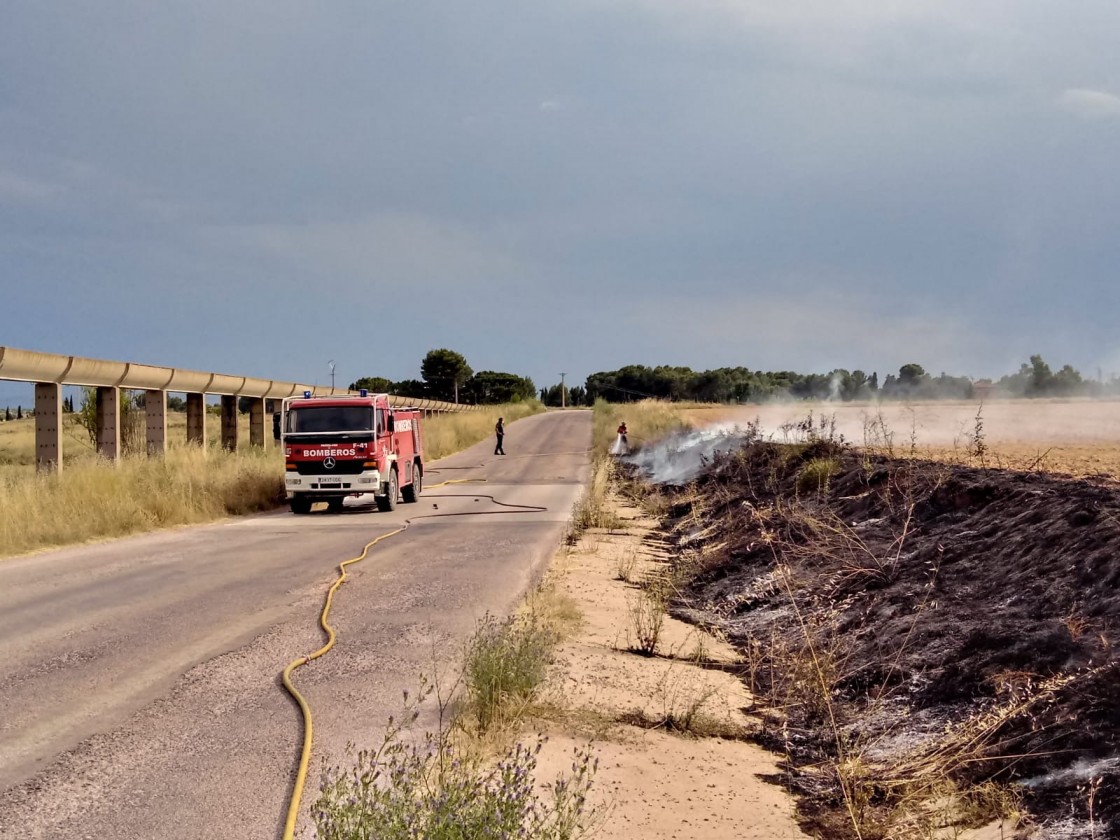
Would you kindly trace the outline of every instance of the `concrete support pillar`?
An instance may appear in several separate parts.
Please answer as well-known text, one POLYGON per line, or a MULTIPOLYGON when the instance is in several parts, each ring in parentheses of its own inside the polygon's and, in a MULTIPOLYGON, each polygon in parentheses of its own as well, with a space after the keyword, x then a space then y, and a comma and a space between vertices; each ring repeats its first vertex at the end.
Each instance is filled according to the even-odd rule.
POLYGON ((238 444, 237 409, 238 397, 224 394, 221 398, 221 440, 223 448, 232 451, 236 451, 238 444))
POLYGON ((205 395, 200 393, 186 393, 187 433, 187 442, 206 446, 206 414, 205 395))
POLYGON ((266 441, 270 439, 275 441, 278 446, 279 442, 274 436, 275 422, 273 416, 281 410, 281 400, 267 399, 264 402, 266 433, 266 441))
POLYGON ((36 466, 39 471, 62 470, 62 388, 58 383, 35 383, 36 466))
POLYGON ((148 455, 162 455, 166 453, 167 445, 167 393, 162 390, 146 390, 144 398, 146 425, 146 437, 148 455))
POLYGON ((249 424, 250 426, 250 445, 254 447, 258 447, 262 448, 266 446, 266 435, 264 402, 263 398, 250 398, 249 424))
POLYGON ((123 449, 120 391, 118 387, 97 387, 96 392, 95 410, 96 440, 97 453, 111 462, 119 462, 123 449))

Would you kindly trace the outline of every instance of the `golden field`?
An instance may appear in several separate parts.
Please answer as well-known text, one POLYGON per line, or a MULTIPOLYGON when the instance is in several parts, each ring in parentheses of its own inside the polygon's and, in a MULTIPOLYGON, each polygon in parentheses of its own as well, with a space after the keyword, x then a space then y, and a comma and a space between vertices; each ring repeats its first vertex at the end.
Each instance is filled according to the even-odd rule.
POLYGON ((901 456, 997 468, 1055 473, 1081 477, 1120 478, 1120 402, 1101 400, 1002 400, 981 404, 977 402, 876 403, 773 403, 767 405, 705 408, 686 411, 687 421, 696 426, 719 424, 744 426, 756 421, 763 435, 780 441, 793 434, 782 429, 805 418, 811 411, 816 423, 823 421, 852 444, 901 456))

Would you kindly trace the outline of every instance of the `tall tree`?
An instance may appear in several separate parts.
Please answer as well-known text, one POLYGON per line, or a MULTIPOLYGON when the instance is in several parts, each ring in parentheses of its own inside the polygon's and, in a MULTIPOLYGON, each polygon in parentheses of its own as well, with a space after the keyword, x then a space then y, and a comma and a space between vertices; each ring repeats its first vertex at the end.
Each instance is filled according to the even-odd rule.
POLYGON ((469 381, 461 388, 464 398, 476 404, 494 404, 514 402, 533 398, 536 394, 536 388, 531 379, 506 372, 482 371, 473 375, 469 381))
POLYGON ((901 365, 898 378, 899 383, 903 385, 912 387, 918 385, 927 373, 921 365, 914 363, 901 365))
POLYGON ((412 379, 408 379, 399 381, 393 384, 392 393, 398 396, 415 398, 420 399, 431 396, 427 385, 423 381, 412 379))
POLYGON ((349 390, 355 391, 366 390, 372 393, 393 393, 393 382, 385 377, 367 376, 359 379, 349 384, 349 390))
POLYGON ((428 351, 421 365, 421 374, 434 398, 458 402, 459 388, 472 377, 473 372, 463 355, 445 347, 428 351))

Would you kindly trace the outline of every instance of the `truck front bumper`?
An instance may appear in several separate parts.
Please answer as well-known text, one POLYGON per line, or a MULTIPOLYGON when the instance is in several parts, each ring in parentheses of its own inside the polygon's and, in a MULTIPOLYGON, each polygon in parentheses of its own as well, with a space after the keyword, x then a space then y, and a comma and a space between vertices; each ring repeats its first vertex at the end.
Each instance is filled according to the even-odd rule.
POLYGON ((302 475, 294 473, 287 473, 285 479, 286 496, 290 501, 296 494, 314 496, 332 496, 371 493, 379 493, 381 489, 381 476, 378 470, 370 470, 356 475, 302 475))

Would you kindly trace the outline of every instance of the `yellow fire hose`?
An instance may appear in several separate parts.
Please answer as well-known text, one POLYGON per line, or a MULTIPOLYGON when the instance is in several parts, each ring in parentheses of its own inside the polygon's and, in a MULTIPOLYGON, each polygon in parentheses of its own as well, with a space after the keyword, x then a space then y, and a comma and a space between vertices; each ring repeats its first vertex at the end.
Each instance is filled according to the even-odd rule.
POLYGON ((313 735, 313 726, 311 710, 306 700, 290 681, 292 672, 329 652, 335 644, 336 633, 327 621, 335 594, 347 578, 346 567, 365 559, 370 549, 382 541, 402 532, 406 528, 402 527, 382 535, 367 543, 359 555, 340 564, 338 577, 328 591, 320 618, 320 626, 327 635, 327 642, 316 651, 289 663, 282 672, 282 683, 301 709, 304 726, 304 737, 301 757, 287 815, 283 836, 284 840, 293 840, 300 802, 310 759, 313 735))
MULTIPOLYGON (((527 513, 545 511, 545 507, 499 502, 491 496, 481 496, 500 506, 520 509, 513 511, 458 512, 438 514, 427 514, 411 518, 401 527, 381 535, 366 544, 359 555, 339 564, 339 576, 328 590, 319 621, 321 628, 327 635, 327 642, 313 653, 296 659, 289 663, 282 672, 282 681, 285 688, 298 705, 302 713, 304 733, 302 750, 296 777, 290 797, 282 840, 293 840, 310 758, 313 738, 313 724, 310 706, 300 692, 292 684, 291 675, 297 669, 323 656, 333 648, 337 634, 327 621, 335 594, 347 579, 347 567, 367 559, 370 550, 379 543, 406 530, 414 519, 506 513, 527 513)), ((459 479, 444 481, 428 489, 454 484, 485 482, 485 479, 459 479)))

